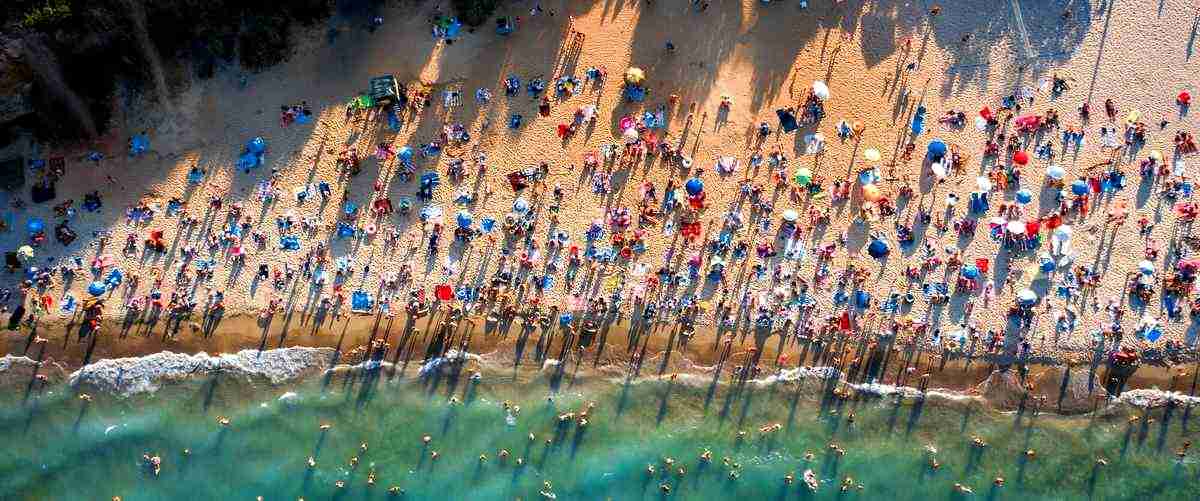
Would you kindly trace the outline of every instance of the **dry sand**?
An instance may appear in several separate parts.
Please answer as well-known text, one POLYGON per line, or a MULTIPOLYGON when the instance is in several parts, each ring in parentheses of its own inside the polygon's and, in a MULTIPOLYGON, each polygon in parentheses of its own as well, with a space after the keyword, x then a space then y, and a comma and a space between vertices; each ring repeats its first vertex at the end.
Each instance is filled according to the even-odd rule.
MULTIPOLYGON (((350 143, 369 154, 380 141, 413 146, 432 140, 444 121, 462 122, 472 131, 472 146, 450 151, 469 158, 474 146, 487 153, 490 165, 483 183, 495 192, 472 207, 475 215, 501 219, 514 201, 503 175, 545 161, 552 166, 548 185, 560 184, 568 192, 560 225, 578 242, 590 221, 602 216, 606 200, 593 195, 579 168, 584 153, 619 140, 617 122, 623 114, 655 109, 673 92, 682 98, 670 114, 670 136, 677 145, 681 137, 706 175, 709 206, 703 220, 719 220, 736 198, 739 173, 722 180, 712 170, 717 157, 730 154, 746 165, 759 121, 775 123, 774 110, 800 99, 813 80, 825 80, 833 92, 819 129, 828 139, 823 156, 801 155, 806 127, 794 135, 770 137, 763 149, 783 149, 794 167, 806 165, 832 181, 866 167, 860 153, 870 146, 884 151, 884 163, 898 161, 897 176, 882 185, 892 196, 904 179, 921 180, 917 198, 903 209, 900 220, 911 220, 918 205, 940 207, 948 191, 966 199, 980 164, 985 136, 970 126, 957 132, 934 122, 946 110, 976 111, 1025 86, 1038 90, 1031 112, 1057 108, 1065 124, 1079 124, 1075 108, 1086 99, 1094 104, 1084 149, 1056 159, 1072 176, 1107 158, 1098 146, 1104 98, 1113 98, 1122 112, 1138 108, 1151 128, 1140 159, 1156 148, 1170 155, 1174 131, 1196 125, 1194 115, 1180 117, 1173 96, 1185 89, 1197 94, 1196 7, 1185 0, 1153 2, 1022 2, 1038 59, 1016 63, 1017 36, 1007 2, 967 1, 945 3, 939 16, 930 18, 926 2, 814 1, 803 11, 793 2, 717 2, 700 14, 684 1, 542 2, 547 13, 530 18, 528 1, 514 4, 507 13, 522 16, 521 30, 507 39, 496 36, 488 23, 451 45, 433 41, 426 21, 430 5, 389 8, 383 28, 367 34, 362 20, 334 19, 340 34, 331 46, 321 28, 305 35, 292 60, 249 78, 244 89, 234 69, 173 96, 170 115, 139 102, 119 110, 120 121, 100 147, 109 155, 98 168, 79 158, 86 149, 52 149, 68 157, 68 180, 58 186, 59 201, 101 188, 106 206, 99 214, 81 212, 71 224, 82 238, 66 249, 54 242, 38 249, 39 259, 81 256, 88 262, 99 251, 89 240, 93 230, 111 229, 114 237, 105 249, 127 273, 148 277, 159 269, 172 278, 180 247, 201 244, 206 228, 219 233, 225 213, 205 215, 210 195, 245 203, 259 230, 270 234, 265 250, 253 250, 240 277, 232 281, 224 253, 212 287, 225 290, 229 316, 213 338, 163 342, 160 333, 118 339, 110 328, 95 347, 95 357, 173 349, 233 351, 262 344, 262 331, 236 313, 252 314, 276 294, 266 281, 252 291, 249 283, 259 263, 295 265, 318 240, 329 240, 334 257, 349 256, 357 272, 347 286, 375 290, 381 274, 411 261, 423 286, 441 283, 443 251, 435 261, 384 250, 383 238, 338 240, 326 231, 302 239, 302 252, 279 252, 274 217, 293 211, 299 217, 318 215, 329 225, 340 215, 334 198, 322 207, 318 196, 297 207, 293 187, 326 180, 364 206, 370 203, 373 182, 382 181, 393 201, 414 193, 416 183, 401 183, 369 157, 360 176, 342 177, 334 164, 341 145, 350 143), (343 104, 374 76, 386 73, 434 84, 434 106, 395 135, 379 123, 345 122, 343 104), (911 114, 919 101, 929 108, 929 131, 917 139, 917 159, 930 139, 940 136, 969 155, 968 173, 931 187, 916 159, 907 166, 897 159, 911 114), (581 77, 588 66, 604 66, 611 77, 599 94, 587 90, 555 104, 550 117, 541 117, 527 94, 504 98, 501 83, 507 75, 555 77, 567 73, 581 77), (187 213, 216 223, 180 233, 176 219, 159 215, 144 228, 127 225, 123 209, 145 196, 163 205, 176 195, 188 200, 187 213), (143 237, 151 229, 163 229, 174 253, 120 258, 120 247, 129 231, 143 237), (553 130, 587 102, 599 104, 598 125, 563 143, 553 130), (651 96, 642 105, 622 102, 620 75, 631 64, 646 69, 651 96), (256 135, 269 141, 266 166, 246 175, 233 166, 243 144, 256 135), (320 117, 313 125, 278 126, 277 106, 306 100, 320 117), (275 169, 282 173, 281 200, 264 208, 253 189, 275 169), (153 150, 139 159, 124 158, 127 137, 149 129, 153 150), (840 143, 832 129, 841 118, 867 126, 861 141, 840 143), (1054 73, 1069 79, 1070 90, 1053 101, 1041 86, 1054 73), (464 106, 449 112, 440 105, 441 90, 461 88, 464 106), (491 88, 496 97, 481 109, 471 97, 477 87, 491 88), (210 173, 201 186, 189 187, 186 177, 193 165, 210 173), (721 95, 732 96, 733 106, 722 124, 715 123, 721 95), (524 114, 527 124, 515 132, 503 126, 512 112, 524 114), (572 49, 570 27, 585 34, 581 48, 572 49), (686 108, 696 102, 696 117, 688 126, 686 108), (662 47, 669 39, 678 49, 669 55, 662 47), (1160 118, 1172 123, 1159 131, 1160 118)), ((1126 169, 1131 185, 1115 197, 1135 202, 1136 210, 1121 231, 1105 225, 1102 212, 1076 225, 1078 260, 1107 270, 1100 296, 1118 296, 1125 276, 1141 258, 1143 243, 1131 223, 1143 213, 1158 221, 1152 236, 1165 243, 1178 231, 1168 204, 1155 196, 1136 201, 1136 161, 1126 169)), ((1034 350, 1047 355, 1086 347, 1103 316, 1086 304, 1078 327, 1054 348, 1049 313, 1035 323, 1034 350)), ((891 223, 853 224, 860 198, 836 206, 823 242, 846 231, 851 254, 861 248, 870 229, 894 234, 891 223)), ((610 204, 636 209, 637 184, 649 179, 661 187, 673 170, 657 162, 615 175, 619 191, 610 204)), ((479 241, 466 253, 453 280, 480 281, 495 272, 499 258, 479 241)), ((310 336, 311 325, 282 328, 277 320, 267 338, 288 344, 334 344, 339 342, 337 327, 310 336)), ((981 231, 969 242, 929 229, 923 238, 964 247, 964 257, 996 257, 999 246, 981 231)), ((893 255, 869 281, 877 298, 894 289, 907 260, 893 255)), ((1047 160, 1034 160, 1023 179, 1037 197, 1031 207, 1053 207, 1052 191, 1041 191, 1047 160)), ((990 308, 977 308, 971 319, 983 328, 998 328, 1013 294, 1005 289, 990 308)), ((19 211, 16 230, 3 236, 4 248, 16 248, 25 239, 21 229, 30 216, 57 222, 48 204, 19 211)), ((646 253, 636 260, 658 267, 672 239, 650 227, 646 253)), ((85 350, 52 327, 39 331, 78 364, 85 350)), ((452 217, 456 187, 445 177, 446 153, 437 162, 444 181, 435 199, 452 217)), ((1185 321, 1167 324, 1165 339, 1195 343, 1195 328, 1185 321)), ((420 224, 394 215, 379 222, 381 236, 394 226, 404 234, 420 224)), ((318 297, 303 285, 291 299, 296 309, 311 307, 318 297)), ((24 352, 27 332, 6 332, 8 353, 24 352)), ((1019 258, 1010 267, 1023 271, 1018 287, 1032 283, 1031 259, 1019 258)), ((809 205, 780 193, 774 213, 809 205)), ((929 317, 948 326, 959 319, 952 309, 929 317)), ((84 297, 87 279, 75 279, 70 292, 84 297)), ((124 311, 114 300, 105 315, 118 320, 124 311)), ((359 342, 370 330, 365 319, 353 330, 359 342)), ((731 285, 749 277, 736 267, 730 270, 731 285)), ((838 249, 834 269, 847 262, 846 247, 838 249)), ((814 264, 809 258, 797 275, 811 277, 814 264)), ((1125 315, 1127 333, 1138 320, 1137 312, 1125 315)), ((927 304, 918 300, 913 316, 925 316, 927 304)), ((60 298, 63 284, 57 282, 47 293, 60 298)), ((562 301, 560 286, 546 301, 562 301)), ((769 182, 765 166, 754 180, 769 182)), ((148 280, 135 293, 146 294, 148 280)))

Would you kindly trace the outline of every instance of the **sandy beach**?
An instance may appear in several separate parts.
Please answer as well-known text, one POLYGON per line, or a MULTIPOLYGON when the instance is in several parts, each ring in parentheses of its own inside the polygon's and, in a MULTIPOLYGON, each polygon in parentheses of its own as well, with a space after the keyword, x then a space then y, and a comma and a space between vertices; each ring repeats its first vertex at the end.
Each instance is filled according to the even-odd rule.
MULTIPOLYGON (((1122 346, 1190 361, 1198 330, 1187 314, 1170 320, 1159 298, 1173 265, 1194 252, 1182 243, 1189 230, 1160 192, 1172 181, 1160 176, 1138 182, 1139 164, 1155 150, 1190 174, 1194 155, 1177 153, 1171 138, 1196 124, 1175 102, 1180 91, 1196 91, 1196 8, 1187 2, 1021 2, 1032 45, 1026 46, 1007 3, 968 1, 944 4, 935 16, 924 3, 814 2, 805 10, 790 3, 716 2, 702 10, 688 2, 542 2, 543 12, 531 17, 529 1, 512 4, 504 14, 522 16, 516 34, 499 38, 487 24, 449 44, 429 36, 430 5, 391 7, 374 33, 347 19, 333 19, 336 37, 306 32, 291 61, 254 75, 231 68, 160 101, 148 99, 123 106, 114 130, 97 144, 50 148, 68 161, 55 204, 100 189, 104 207, 68 219, 79 238, 65 248, 52 239, 35 250, 38 266, 84 266, 67 284, 58 273, 42 292, 56 302, 38 321, 38 345, 28 329, 5 332, 4 352, 61 361, 69 367, 105 358, 169 351, 222 353, 289 346, 360 347, 378 334, 373 314, 316 328, 309 320, 324 298, 364 291, 381 300, 388 275, 410 265, 413 280, 395 289, 392 310, 401 310, 409 289, 445 284, 482 285, 531 249, 519 245, 507 256, 484 236, 464 245, 450 236, 457 210, 503 222, 517 198, 506 178, 511 172, 548 165, 543 184, 520 193, 542 215, 558 204, 556 223, 540 215, 532 239, 541 254, 521 274, 558 276, 538 301, 566 308, 573 298, 607 297, 623 286, 627 305, 635 285, 661 266, 686 274, 688 259, 702 247, 684 244, 662 221, 644 226, 644 252, 586 270, 573 283, 545 269, 556 254, 545 246, 552 228, 582 248, 588 227, 614 209, 629 208, 635 222, 645 182, 663 194, 669 178, 679 186, 693 174, 656 156, 613 166, 606 193, 584 169, 584 156, 622 142, 621 118, 662 110, 667 126, 654 132, 687 154, 705 182, 704 239, 715 238, 732 207, 748 222, 732 234, 751 248, 747 258, 730 262, 723 286, 697 277, 675 294, 702 302, 698 334, 682 355, 700 365, 713 363, 715 310, 725 288, 734 307, 745 297, 758 306, 791 277, 806 278, 815 305, 809 323, 843 311, 836 279, 850 262, 866 272, 861 288, 872 296, 851 337, 858 341, 904 316, 927 325, 925 344, 938 332, 1004 333, 1003 352, 1050 361, 1090 362, 1096 332, 1112 329, 1110 298, 1121 310, 1122 346), (985 133, 974 128, 974 116, 1015 93, 1033 97, 1016 116, 1056 109, 1062 122, 1019 146, 1031 156, 1048 139, 1053 158, 1034 158, 1022 170, 1019 184, 1033 195, 1022 212, 1041 218, 1059 206, 1045 179, 1050 165, 1062 166, 1069 180, 1096 174, 1111 157, 1125 174, 1126 187, 1097 200, 1086 217, 1071 213, 1073 263, 1054 275, 1038 272, 1038 253, 1050 250, 1048 229, 1038 250, 1014 254, 988 235, 987 220, 1017 196, 1015 186, 990 193, 991 213, 973 216, 980 228, 970 237, 946 228, 969 217, 966 201, 993 165, 1012 165, 1012 154, 984 155, 989 138, 1014 128, 1009 119, 985 133), (400 180, 398 162, 373 156, 378 144, 417 147, 434 139, 449 124, 461 124, 472 138, 416 163, 416 173, 440 171, 441 183, 428 203, 415 199, 412 214, 371 215, 373 200, 414 198, 419 181, 400 180), (347 118, 344 104, 382 73, 429 87, 431 103, 393 132, 380 116, 347 118), (992 263, 977 289, 933 306, 921 295, 922 284, 944 282, 953 290, 958 268, 943 264, 910 281, 904 271, 928 260, 924 246, 945 262, 949 245, 968 263, 982 257, 992 263), (82 302, 92 278, 86 268, 99 257, 104 265, 95 278, 120 268, 127 280, 107 294, 100 336, 77 340, 78 312, 58 312, 65 292, 82 302), (196 301, 196 312, 170 337, 165 319, 149 330, 139 322, 121 336, 129 303, 154 291, 196 301), (569 74, 583 80, 588 67, 605 69, 604 84, 584 83, 573 95, 552 97, 547 116, 523 89, 507 98, 502 82, 512 74, 525 83, 538 76, 550 83, 569 74), (775 240, 783 211, 802 214, 804 258, 755 257, 755 245, 775 240), (894 201, 905 186, 914 190, 892 217, 863 218, 858 172, 877 166, 879 190, 894 201), (821 194, 773 187, 770 164, 751 167, 751 156, 786 155, 786 173, 805 166, 825 182, 821 194), (829 87, 822 121, 781 134, 775 110, 803 104, 815 80, 829 87), (1153 240, 1162 250, 1155 260, 1154 293, 1145 306, 1132 306, 1123 289, 1153 240), (327 270, 340 263, 350 273, 337 292, 298 273, 305 256, 320 243, 328 248, 327 270), (1121 128, 1134 109, 1146 124, 1145 143, 1118 151, 1102 148, 1101 127, 1121 128), (936 137, 961 154, 963 169, 936 183, 923 153, 936 137), (1067 269, 1083 265, 1095 271, 1099 285, 1064 298, 1055 294, 1067 269), (427 204, 441 208, 446 224, 437 254, 424 253, 429 228, 415 214, 427 204), (1013 328, 1006 312, 1024 287, 1040 295, 1030 325, 1013 328), (226 314, 211 336, 196 331, 210 293, 223 292, 226 314), (630 66, 645 70, 647 99, 633 104, 622 97, 622 76, 630 66), (244 144, 257 136, 267 141, 264 164, 246 173, 235 166, 244 144), (313 111, 313 122, 280 127, 277 108, 304 100, 313 111), (596 105, 598 119, 566 140, 555 134, 584 105, 596 105), (771 210, 760 220, 752 219, 741 181, 762 185, 771 210), (917 296, 910 311, 882 312, 879 307, 892 292, 917 296), (249 223, 237 244, 248 255, 239 267, 224 233, 242 221, 249 223), (884 235, 893 251, 882 261, 861 254, 876 233, 884 235), (361 174, 351 176, 337 165, 343 147, 361 152, 361 174), (126 140, 145 130, 150 151, 130 158, 126 140), (1066 126, 1086 131, 1080 147, 1065 147, 1059 137, 1066 126), (927 130, 913 139, 909 128, 918 107, 926 108, 927 130), (1162 324, 1155 342, 1138 338, 1147 316, 1162 324), (913 246, 897 246, 896 225, 914 228, 913 246), (453 160, 463 159, 468 177, 456 182, 446 172, 453 160), (821 153, 809 155, 805 137, 816 132, 825 137, 821 153), (828 215, 830 224, 809 229, 803 222, 811 211, 828 215), (143 248, 152 231, 161 231, 166 253, 143 248), (1069 306, 1077 317, 1070 329, 1056 329, 1056 319, 1069 306), (255 317, 275 300, 277 310, 266 330, 255 317), (960 128, 936 120, 952 110, 968 118, 960 128), (862 132, 840 141, 836 128, 842 119, 862 132), (133 222, 127 210, 140 206, 154 209, 154 216, 133 222), (829 196, 840 179, 852 186, 845 200, 829 196), (198 261, 211 261, 212 278, 197 282, 198 261), (717 165, 724 156, 735 160, 736 170, 722 175, 717 165), (283 235, 299 236, 299 250, 282 249, 283 235), (338 220, 357 230, 352 237, 337 237, 338 220), (816 259, 818 248, 835 242, 829 260, 816 259), (495 95, 486 104, 472 98, 480 87, 495 95), (275 285, 273 278, 287 266, 297 273, 275 285), (1090 102, 1091 119, 1085 125, 1076 109, 1090 102), (341 192, 360 209, 347 218, 341 192), (83 158, 90 149, 106 153, 98 164, 83 158), (1106 213, 1127 205, 1122 225, 1106 213), (1112 121, 1103 112, 1106 98, 1118 108, 1112 121), (313 193, 322 181, 332 188, 328 198, 313 193), (524 117, 517 130, 506 126, 514 112, 524 117), (175 215, 165 210, 173 197, 183 204, 175 215), (268 266, 269 279, 253 279, 261 264, 268 266), (880 161, 865 160, 868 148, 882 152, 880 161), (765 121, 773 131, 760 139, 757 127, 765 121), (984 283, 991 283, 995 297, 985 301, 984 283), (264 243, 255 245, 246 233, 260 233, 264 243), (486 155, 486 170, 475 168, 480 153, 486 155), (120 251, 131 234, 135 251, 120 251), (462 94, 447 106, 445 91, 462 94), (919 223, 922 208, 936 221, 919 223), (112 232, 103 246, 93 236, 112 232), (1136 231, 1143 216, 1153 227, 1136 231), (823 266, 831 279, 813 278, 823 266), (949 194, 965 202, 947 207, 949 194), (904 159, 910 140, 917 154, 904 159), (1051 92, 1056 77, 1067 87, 1051 92)), ((14 229, 2 236, 6 250, 24 245, 26 220, 61 221, 47 203, 17 210, 14 229)), ((750 332, 751 308, 738 308, 740 335, 750 332)), ((698 256, 702 278, 715 259, 707 249, 698 256)), ((481 352, 503 343, 477 334, 481 352)), ((672 346, 663 327, 651 346, 672 346)), ((15 290, 22 276, 13 273, 6 286, 15 290)), ((399 336, 402 313, 388 336, 399 336)))

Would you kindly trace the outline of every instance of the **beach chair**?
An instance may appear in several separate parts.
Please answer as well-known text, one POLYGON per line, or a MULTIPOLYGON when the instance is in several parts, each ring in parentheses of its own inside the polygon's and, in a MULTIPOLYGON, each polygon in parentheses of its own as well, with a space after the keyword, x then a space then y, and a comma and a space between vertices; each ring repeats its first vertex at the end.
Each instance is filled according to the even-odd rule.
POLYGON ((381 106, 386 106, 400 102, 403 94, 400 86, 394 75, 389 74, 372 78, 369 80, 368 95, 374 102, 374 104, 381 106))

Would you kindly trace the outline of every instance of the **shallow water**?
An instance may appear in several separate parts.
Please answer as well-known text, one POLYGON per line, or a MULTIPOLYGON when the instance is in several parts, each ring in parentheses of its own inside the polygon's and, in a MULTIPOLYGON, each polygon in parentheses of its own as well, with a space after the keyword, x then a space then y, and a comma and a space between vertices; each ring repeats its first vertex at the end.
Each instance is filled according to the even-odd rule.
POLYGON ((1113 412, 1104 417, 1066 417, 995 411, 975 401, 928 403, 861 397, 840 401, 811 381, 715 386, 697 377, 629 382, 591 376, 565 380, 552 402, 547 399, 550 381, 541 375, 488 370, 481 381, 449 376, 417 381, 391 376, 386 368, 373 374, 337 373, 282 387, 223 376, 167 386, 155 393, 119 399, 99 394, 88 404, 64 387, 31 396, 7 395, 0 420, 10 439, 0 450, 0 499, 238 499, 392 499, 387 488, 398 485, 409 499, 539 499, 544 489, 562 499, 841 499, 961 499, 953 484, 962 483, 984 499, 1190 499, 1200 485, 1200 466, 1192 455, 1178 462, 1174 452, 1195 433, 1188 409, 1159 410, 1131 425, 1127 413, 1113 412), (586 427, 557 417, 583 408, 594 401, 586 427), (140 460, 144 452, 162 456, 162 473, 156 478, 140 460), (816 493, 810 493, 800 478, 809 469, 821 479, 816 493), (510 421, 501 401, 522 407, 510 421), (758 428, 779 423, 781 430, 764 434, 758 428), (710 464, 698 459, 705 449, 713 451, 710 464), (229 416, 231 427, 218 426, 217 416, 229 416), (497 458, 500 448, 512 453, 506 462, 497 458), (1002 488, 992 485, 997 475, 1006 479, 1002 488), (929 467, 931 457, 942 464, 936 472, 929 467), (304 461, 311 454, 317 463, 311 470, 304 461), (367 477, 374 470, 377 484, 369 487, 367 477), (1107 458, 1108 467, 1094 466, 1099 457, 1107 458), (671 469, 663 465, 666 456, 676 459, 671 469), (1025 450, 1036 449, 1036 458, 1027 460, 1025 450), (832 442, 844 450, 844 456, 829 448, 832 442), (970 444, 977 435, 987 447, 970 444), (851 476, 847 492, 839 488, 851 476))

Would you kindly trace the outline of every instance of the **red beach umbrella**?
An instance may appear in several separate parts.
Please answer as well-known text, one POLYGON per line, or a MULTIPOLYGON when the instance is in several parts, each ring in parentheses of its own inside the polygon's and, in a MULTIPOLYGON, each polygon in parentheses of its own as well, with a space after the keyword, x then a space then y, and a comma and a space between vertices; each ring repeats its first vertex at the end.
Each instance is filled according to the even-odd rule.
POLYGON ((1029 160, 1029 156, 1027 152, 1021 150, 1016 152, 1013 156, 1013 162, 1019 165, 1024 165, 1028 164, 1029 160))

